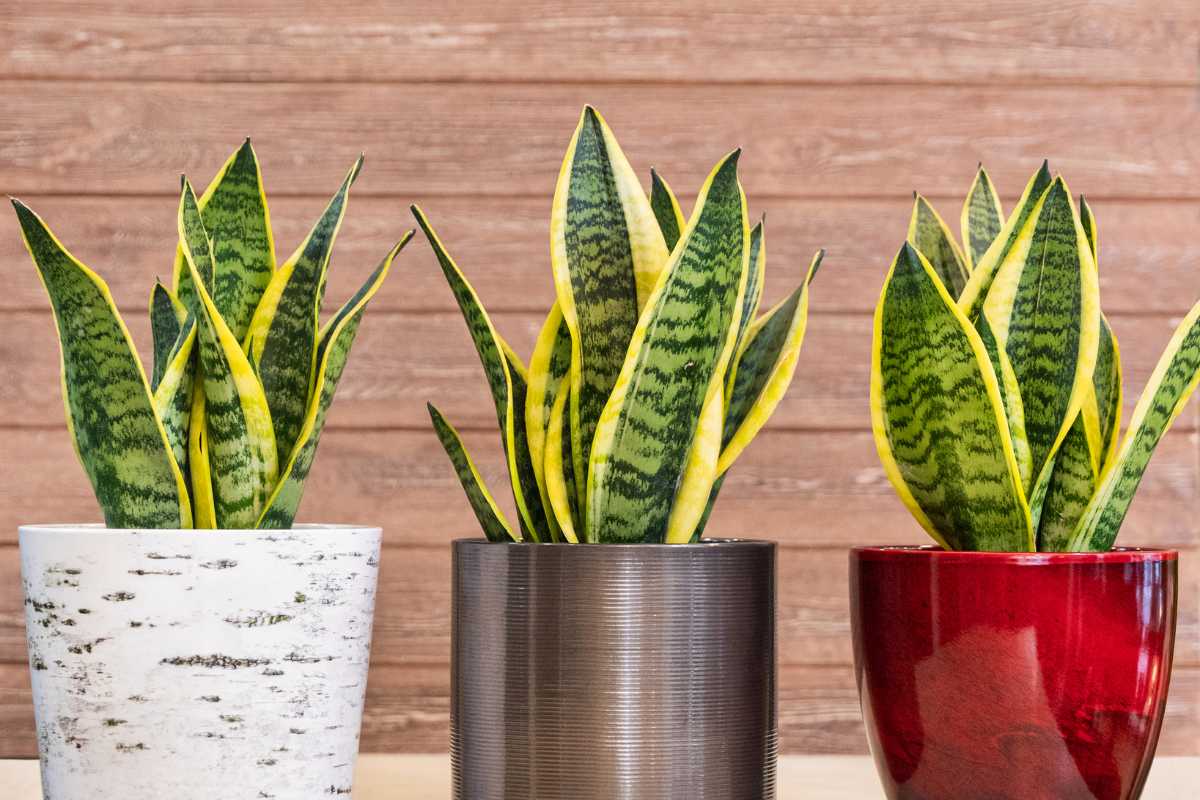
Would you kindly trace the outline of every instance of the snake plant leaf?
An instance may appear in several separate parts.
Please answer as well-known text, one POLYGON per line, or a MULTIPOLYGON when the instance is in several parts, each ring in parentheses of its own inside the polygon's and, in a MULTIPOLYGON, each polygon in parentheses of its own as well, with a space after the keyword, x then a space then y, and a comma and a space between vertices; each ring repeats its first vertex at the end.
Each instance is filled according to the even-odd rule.
POLYGON ((551 507, 544 474, 546 436, 552 410, 564 377, 568 376, 570 368, 571 348, 570 334, 556 302, 552 308, 539 334, 531 357, 524 414, 525 432, 534 473, 552 539, 557 539, 559 528, 555 514, 550 511, 551 507))
MULTIPOLYGON (((199 208, 198 200, 186 176, 181 176, 181 204, 177 220, 179 229, 179 246, 181 253, 190 250, 192 257, 192 261, 198 272, 199 278, 210 297, 215 289, 215 265, 212 255, 212 239, 203 223, 199 208)), ((199 297, 196 291, 189 270, 189 277, 180 283, 177 293, 188 314, 199 317, 201 311, 199 297)), ((185 256, 185 269, 188 269, 188 262, 185 256)))
POLYGON ((718 473, 723 475, 755 437, 777 407, 793 378, 806 329, 810 286, 820 267, 825 254, 822 249, 814 255, 803 283, 787 297, 753 323, 735 368, 735 375, 724 423, 718 473))
POLYGON ((548 422, 544 450, 543 474, 545 479, 548 507, 562 538, 571 543, 579 543, 578 532, 582 529, 582 524, 572 460, 569 425, 566 420, 570 387, 570 376, 566 375, 561 380, 555 395, 548 422))
POLYGON ((651 205, 610 129, 595 109, 586 106, 567 150, 556 186, 551 215, 551 255, 557 300, 572 338, 570 421, 574 474, 584 475, 598 419, 620 373, 639 315, 669 255, 651 205))
POLYGON ((305 483, 310 473, 327 416, 368 303, 384 282, 396 257, 414 234, 409 230, 389 252, 364 283, 320 330, 316 351, 320 357, 313 390, 297 440, 257 521, 257 527, 265 529, 286 529, 292 526, 302 498, 305 483))
POLYGON ((161 282, 156 281, 150 300, 149 311, 153 350, 153 369, 150 380, 151 391, 156 391, 178 342, 186 312, 182 305, 161 282))
POLYGON ((718 468, 721 452, 723 425, 724 390, 723 381, 717 379, 711 386, 711 394, 702 407, 680 481, 671 506, 664 541, 668 544, 689 543, 706 512, 713 485, 718 476, 718 468))
POLYGON ((189 430, 191 421, 197 358, 196 351, 197 328, 194 318, 189 317, 177 336, 176 342, 168 356, 164 359, 165 365, 161 379, 153 392, 153 407, 165 431, 177 464, 186 477, 188 473, 188 454, 189 430))
POLYGON ((981 313, 976 328, 985 347, 993 372, 997 379, 1022 486, 1027 498, 1032 486, 1032 460, 1025 429, 1023 403, 1018 382, 1010 360, 1005 350, 999 346, 985 313, 981 313))
POLYGON ((517 355, 502 337, 497 337, 507 365, 511 383, 512 413, 511 425, 506 430, 506 451, 514 453, 517 471, 514 476, 514 490, 519 491, 526 504, 530 522, 521 517, 523 537, 537 542, 557 540, 558 532, 547 517, 542 498, 542 487, 537 478, 529 445, 524 411, 528 403, 528 372, 517 355))
POLYGON ((188 466, 194 517, 194 527, 198 529, 217 529, 216 506, 213 488, 209 449, 209 440, 205 404, 205 393, 202 375, 197 374, 193 381, 193 393, 191 418, 189 422, 188 466))
MULTIPOLYGON (((734 351, 735 359, 732 369, 737 369, 737 357, 747 343, 747 332, 757 316, 765 281, 766 259, 765 216, 751 230, 750 236, 749 273, 743 299, 734 351)), ((731 370, 729 386, 733 385, 733 374, 731 370)))
POLYGON ((958 298, 969 277, 967 263, 947 224, 929 202, 922 195, 914 194, 914 205, 907 235, 908 240, 932 265, 952 297, 958 298))
POLYGON ((627 358, 598 422, 586 479, 586 537, 589 542, 662 541, 667 531, 668 516, 691 451, 701 413, 719 395, 734 344, 749 267, 749 231, 745 199, 737 177, 738 150, 718 162, 704 184, 690 222, 650 298, 630 341, 627 358))
POLYGON ((1034 537, 998 384, 981 339, 924 256, 906 242, 891 266, 875 313, 871 373, 871 411, 875 442, 885 471, 901 499, 931 536, 943 547, 966 550, 1032 551, 1034 537))
POLYGON ((1079 196, 1079 207, 1081 222, 1084 231, 1094 259, 1098 265, 1098 233, 1095 218, 1091 208, 1087 203, 1083 195, 1079 196))
POLYGON ((652 167, 651 172, 651 183, 650 204, 663 236, 668 252, 673 250, 686 225, 686 221, 677 198, 667 182, 652 167))
POLYGON ((974 264, 969 280, 956 301, 968 319, 976 319, 1001 264, 1006 258, 1023 230, 1030 215, 1039 206, 1053 179, 1046 161, 1028 182, 1015 208, 988 249, 974 264))
POLYGON ((1030 450, 1034 485, 1030 495, 1034 524, 1040 511, 1036 501, 1053 468, 1053 455, 1069 431, 1075 414, 1090 391, 1098 347, 1099 331, 1099 290, 1095 265, 1067 186, 1058 176, 1031 215, 997 272, 983 307, 1000 346, 1006 350, 1017 378, 1023 403, 1025 430, 1030 450))
MULTIPOLYGON (((211 293, 218 311, 239 341, 243 339, 254 312, 275 270, 275 249, 259 162, 250 142, 247 138, 240 148, 230 156, 198 200, 203 225, 216 246, 213 256, 216 267, 216 284, 211 293)), ((181 249, 177 249, 175 265, 175 286, 182 296, 191 297, 187 268, 181 249)))
POLYGON ((224 529, 254 528, 278 477, 276 442, 266 395, 240 343, 224 321, 203 283, 197 263, 201 257, 210 256, 211 248, 202 252, 194 251, 191 233, 198 226, 203 231, 190 185, 185 179, 180 206, 179 227, 183 249, 198 302, 199 354, 204 391, 208 457, 215 476, 212 483, 217 526, 224 529))
POLYGON ((1093 376, 1093 389, 1097 406, 1097 421, 1101 442, 1101 469, 1114 457, 1119 441, 1119 434, 1122 409, 1122 379, 1120 351, 1117 339, 1105 316, 1101 313, 1098 350, 1093 376))
POLYGON ((538 486, 525 436, 525 389, 523 377, 515 373, 505 352, 507 347, 497 333, 474 289, 450 256, 420 208, 414 205, 411 210, 434 251, 440 266, 459 307, 482 365, 492 394, 510 474, 510 479, 522 531, 537 537, 549 537, 550 533, 544 510, 541 506, 538 486), (518 406, 518 391, 522 395, 518 406))
POLYGON ((431 403, 427 406, 435 431, 455 470, 472 509, 489 541, 499 542, 519 540, 514 534, 502 511, 498 506, 470 457, 457 431, 431 403))
POLYGON ((973 269, 999 235, 1005 221, 1002 206, 997 192, 988 174, 981 163, 963 206, 960 222, 964 256, 968 273, 973 269))
POLYGON ((103 280, 68 252, 41 219, 23 203, 13 200, 25 244, 49 297, 59 335, 61 378, 68 425, 79 457, 90 480, 107 525, 116 528, 191 528, 191 507, 183 474, 173 458, 167 436, 154 411, 149 385, 131 337, 103 280))
POLYGON ((1104 551, 1111 548, 1146 468, 1157 444, 1184 407, 1200 380, 1200 302, 1191 309, 1175 331, 1133 411, 1129 426, 1115 457, 1110 460, 1101 475, 1099 484, 1071 538, 1067 550, 1104 551))
POLYGON ((1086 429, 1084 412, 1082 408, 1077 414, 1055 457, 1054 469, 1043 501, 1038 532, 1038 551, 1061 552, 1069 546, 1071 536, 1096 488, 1098 455, 1094 450, 1086 429))
POLYGON ((279 463, 286 463, 294 448, 305 420, 316 367, 316 336, 331 250, 345 215, 349 190, 361 171, 363 159, 360 155, 304 241, 272 276, 253 315, 247 333, 246 348, 262 382, 271 413, 279 463))

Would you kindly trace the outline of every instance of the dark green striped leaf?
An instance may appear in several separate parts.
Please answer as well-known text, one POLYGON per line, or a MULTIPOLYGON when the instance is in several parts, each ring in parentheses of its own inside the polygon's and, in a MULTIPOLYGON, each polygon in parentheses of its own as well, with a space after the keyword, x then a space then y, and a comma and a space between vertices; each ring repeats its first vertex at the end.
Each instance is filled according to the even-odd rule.
POLYGON ((107 525, 114 528, 191 528, 192 518, 187 490, 180 470, 172 456, 166 433, 155 415, 149 385, 131 339, 104 281, 67 251, 38 216, 20 201, 13 200, 25 243, 51 301, 61 347, 62 383, 68 422, 79 457, 90 480, 107 525))
MULTIPOLYGON (((553 407, 563 380, 569 374, 571 354, 570 334, 557 303, 554 304, 540 332, 531 358, 524 411, 525 433, 531 462, 552 539, 556 540, 560 532, 556 517, 552 512, 544 475, 546 433, 553 407)), ((578 495, 572 483, 572 493, 578 495)))
POLYGON ((1014 210, 988 249, 975 263, 969 279, 958 298, 957 303, 968 319, 976 319, 1000 266, 1016 243, 1030 215, 1042 200, 1052 181, 1047 162, 1044 162, 1028 183, 1014 210))
POLYGON ((1098 233, 1094 216, 1090 207, 1087 203, 1082 194, 1079 199, 1081 223, 1094 259, 1098 263, 1098 233))
POLYGON ((1093 388, 1097 405, 1098 425, 1101 442, 1101 468, 1105 466, 1115 454, 1118 443, 1122 403, 1122 377, 1119 346, 1116 338, 1106 318, 1101 314, 1097 357, 1093 375, 1093 388))
POLYGON ((1032 466, 1030 449, 1025 431, 1023 403, 1015 373, 1006 352, 999 346, 985 313, 981 313, 976 326, 998 384, 1004 409, 1022 488, 1027 496, 1032 487, 1032 466))
POLYGON ((914 197, 914 204, 907 236, 909 242, 930 262, 939 278, 953 297, 957 298, 968 280, 968 270, 965 260, 946 223, 926 199, 918 194, 914 197))
POLYGON ((180 331, 173 347, 166 358, 162 377, 153 393, 153 404, 155 412, 163 426, 177 464, 186 478, 188 474, 188 446, 197 359, 196 346, 197 328, 194 318, 189 317, 180 331))
POLYGON ((569 412, 575 474, 584 475, 597 422, 621 370, 639 314, 668 256, 664 238, 649 202, 633 171, 601 116, 591 106, 585 107, 566 154, 553 201, 551 223, 551 251, 558 303, 572 337, 572 388, 569 412))
POLYGON ((254 527, 278 476, 276 445, 266 395, 240 343, 225 323, 203 283, 197 264, 202 258, 211 258, 210 251, 193 249, 193 241, 206 238, 190 184, 185 180, 180 204, 179 227, 184 254, 197 296, 199 357, 204 391, 207 447, 211 469, 216 525, 223 529, 248 529, 254 527))
POLYGON ((257 528, 286 529, 292 526, 303 495, 304 486, 314 461, 328 411, 332 403, 367 305, 384 281, 396 257, 411 238, 413 231, 408 231, 372 273, 363 285, 334 315, 319 332, 317 347, 320 359, 313 390, 296 443, 257 522, 257 528))
POLYGON ((715 394, 719 401, 725 370, 731 356, 748 268, 749 229, 744 197, 737 178, 738 150, 718 163, 704 185, 693 216, 633 334, 627 358, 597 426, 587 477, 586 539, 591 542, 663 541, 679 483, 685 470, 702 411, 715 394))
POLYGON ((901 499, 934 539, 945 547, 958 550, 1031 551, 1035 543, 997 382, 979 335, 954 302, 927 260, 906 242, 891 267, 875 314, 871 382, 872 422, 881 462, 901 499))
MULTIPOLYGON (((190 249, 194 263, 204 287, 211 298, 215 283, 215 270, 212 255, 212 240, 203 224, 197 199, 186 177, 181 177, 181 208, 179 218, 179 247, 181 254, 184 249, 190 249)), ((178 298, 185 308, 188 314, 198 317, 200 312, 198 297, 185 258, 184 267, 187 277, 178 281, 176 292, 178 298)))
MULTIPOLYGON (((1099 330, 1099 303, 1096 271, 1067 187, 1061 178, 1056 178, 999 268, 983 306, 997 339, 1010 358, 1023 401, 1025 431, 1029 443, 1034 484, 1031 499, 1039 495, 1038 487, 1049 479, 1054 452, 1069 430, 1074 414, 1091 388, 1091 378, 1096 358, 1099 330)), ((1030 501, 1034 522, 1038 519, 1037 503, 1030 501)))
MULTIPOLYGON (((749 270, 746 287, 744 292, 734 350, 735 360, 731 370, 737 370, 737 356, 746 344, 747 331, 755 321, 764 287, 766 263, 765 217, 751 229, 749 252, 749 270)), ((733 383, 733 371, 727 384, 731 387, 733 383)))
POLYGON ((181 305, 161 282, 156 281, 151 297, 149 311, 152 338, 154 363, 150 383, 151 391, 156 390, 167 367, 173 351, 176 346, 183 323, 182 317, 187 313, 181 305))
POLYGON ((493 398, 522 531, 541 540, 551 536, 541 503, 537 483, 525 438, 525 383, 523 377, 510 367, 503 343, 474 290, 448 253, 421 210, 413 205, 412 212, 435 252, 438 262, 458 304, 483 367, 493 398))
POLYGON ((427 405, 435 431, 455 470, 472 508, 487 538, 491 541, 501 542, 516 540, 511 528, 480 475, 455 429, 431 403, 427 405))
POLYGON ((1059 552, 1067 549, 1071 536, 1096 488, 1095 454, 1091 449, 1085 428, 1084 415, 1079 412, 1056 454, 1053 471, 1042 505, 1038 534, 1038 551, 1059 552))
POLYGON ((316 367, 316 334, 331 250, 345 214, 349 190, 361 170, 363 160, 360 156, 304 241, 272 277, 253 316, 247 335, 247 349, 261 379, 270 409, 280 464, 286 462, 296 444, 307 410, 316 367))
POLYGON ((998 195, 986 170, 980 165, 971 188, 964 203, 960 223, 964 254, 968 272, 972 271, 975 264, 979 263, 986 252, 999 235, 1004 224, 1003 210, 998 195))
POLYGON ((650 204, 664 238, 667 251, 673 250, 687 224, 677 199, 667 182, 652 167, 651 172, 651 183, 650 204))
POLYGON ((1182 410, 1200 380, 1200 304, 1196 304, 1177 328, 1133 412, 1128 430, 1115 456, 1104 470, 1099 485, 1073 534, 1067 550, 1104 551, 1111 548, 1153 452, 1161 438, 1182 410))
POLYGON ((556 392, 547 427, 543 468, 549 512, 554 518, 562 538, 571 543, 579 543, 578 532, 582 531, 582 516, 578 503, 575 475, 573 469, 569 426, 566 422, 568 402, 570 391, 570 375, 563 377, 556 392))

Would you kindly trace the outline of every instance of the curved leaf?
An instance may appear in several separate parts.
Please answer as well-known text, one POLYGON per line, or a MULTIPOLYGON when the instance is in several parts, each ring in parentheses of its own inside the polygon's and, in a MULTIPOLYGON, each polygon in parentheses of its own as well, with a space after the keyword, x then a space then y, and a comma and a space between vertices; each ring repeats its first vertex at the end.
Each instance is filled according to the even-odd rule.
POLYGON ((572 450, 569 438, 569 427, 566 423, 568 400, 570 392, 570 376, 564 376, 560 382, 550 414, 545 441, 543 471, 546 483, 546 492, 549 506, 562 536, 568 542, 575 543, 579 541, 577 532, 581 527, 581 516, 578 508, 571 454, 572 450))
POLYGON ((667 182, 652 167, 651 172, 651 183, 650 204, 664 239, 667 251, 673 250, 686 225, 686 221, 677 199, 667 182))
POLYGON ((908 509, 940 545, 955 550, 1032 551, 1035 542, 997 381, 980 336, 954 302, 927 260, 906 242, 892 264, 875 313, 871 379, 872 422, 878 453, 889 479, 908 509))
POLYGON ((480 475, 455 429, 431 403, 427 406, 435 431, 455 470, 472 508, 487 538, 498 542, 518 540, 480 475))
POLYGON ((1066 437, 1057 451, 1053 472, 1043 501, 1038 533, 1038 551, 1061 552, 1069 546, 1071 536, 1089 502, 1096 487, 1096 456, 1091 447, 1085 426, 1083 410, 1077 413, 1066 437))
POLYGON ((587 507, 585 521, 588 542, 664 540, 671 506, 684 471, 703 407, 719 395, 735 340, 749 265, 749 232, 744 195, 737 179, 738 150, 720 161, 706 181, 688 226, 662 275, 633 334, 625 363, 597 425, 586 481, 587 507))
MULTIPOLYGON (((555 302, 539 334, 531 359, 524 413, 525 431, 531 462, 552 538, 557 539, 558 525, 546 490, 544 468, 546 431, 549 424, 551 412, 563 378, 569 376, 571 349, 570 333, 555 302)), ((571 490, 577 496, 576 488, 572 485, 571 490)))
POLYGON ((1123 396, 1120 351, 1118 342, 1105 316, 1101 313, 1099 340, 1096 363, 1093 373, 1093 388, 1097 404, 1098 426, 1101 442, 1101 467, 1105 466, 1114 457, 1118 445, 1123 396))
POLYGON ((664 540, 668 545, 691 542, 698 525, 704 517, 718 472, 722 441, 724 394, 722 381, 715 381, 712 386, 713 392, 703 405, 675 496, 672 501, 664 540))
POLYGON ((1098 263, 1098 233, 1096 225, 1096 221, 1090 206, 1087 203, 1083 195, 1080 195, 1079 200, 1081 224, 1082 226, 1094 259, 1098 263))
POLYGON ((193 386, 192 410, 189 423, 189 443, 188 464, 194 514, 194 527, 198 529, 214 529, 218 527, 216 515, 216 505, 213 488, 209 449, 209 442, 203 378, 197 364, 197 375, 193 386))
POLYGON ((993 371, 996 376, 1008 425, 1008 430, 1018 468, 1021 484, 1026 497, 1031 490, 1033 478, 1031 454, 1025 429, 1023 403, 1017 378, 1007 354, 998 344, 985 313, 981 313, 976 326, 993 371))
POLYGON ((60 342, 62 387, 67 419, 77 453, 90 480, 109 528, 191 528, 192 522, 190 503, 182 474, 172 455, 167 435, 154 412, 149 386, 131 337, 103 280, 69 253, 39 217, 20 201, 12 200, 26 245, 51 302, 60 342))
POLYGON ((177 344, 186 313, 182 305, 161 282, 156 281, 150 300, 149 311, 153 350, 153 369, 150 380, 151 391, 156 391, 177 344))
POLYGON ((193 318, 189 318, 179 333, 175 345, 165 361, 164 373, 152 397, 154 410, 164 428, 175 459, 183 474, 187 476, 189 429, 191 421, 197 359, 195 343, 197 336, 197 327, 193 318))
POLYGON ((923 196, 917 194, 914 198, 914 205, 907 235, 908 241, 930 262, 939 278, 952 296, 958 298, 969 277, 966 262, 958 245, 954 240, 953 235, 942 218, 923 196))
POLYGON ((999 235, 1004 224, 1004 217, 1001 203, 995 188, 986 170, 980 165, 962 209, 960 223, 964 254, 968 273, 970 273, 999 235))

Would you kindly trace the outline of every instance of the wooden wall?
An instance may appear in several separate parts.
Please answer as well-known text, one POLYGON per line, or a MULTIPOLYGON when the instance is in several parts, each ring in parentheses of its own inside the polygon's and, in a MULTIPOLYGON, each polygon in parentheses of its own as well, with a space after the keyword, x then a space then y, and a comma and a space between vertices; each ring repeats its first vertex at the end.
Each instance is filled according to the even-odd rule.
MULTIPOLYGON (((769 214, 769 301, 797 279, 814 248, 828 248, 796 384, 769 428, 733 471, 710 530, 780 540, 781 711, 786 752, 864 752, 865 746, 850 665, 845 573, 848 544, 923 542, 877 465, 867 415, 869 316, 886 264, 903 239, 912 189, 921 188, 952 220, 978 160, 986 162, 1009 203, 1044 156, 1093 202, 1101 227, 1101 279, 1105 302, 1126 357, 1128 396, 1136 396, 1177 320, 1200 294, 1200 9, 1194 0, 1115 2, 997 0, 988 4, 819 0, 659 3, 607 0, 581 2, 339 3, 43 0, 0 8, 0 189, 38 209, 77 255, 107 276, 146 353, 146 299, 153 277, 170 269, 178 172, 204 183, 245 135, 252 135, 264 166, 279 250, 290 252, 360 150, 368 155, 334 259, 330 295, 338 303, 411 222, 406 205, 421 201, 516 349, 526 353, 551 295, 547 214, 560 160, 583 102, 603 110, 639 171, 656 165, 689 200, 712 162, 738 144, 753 213, 769 214)), ((490 480, 502 480, 493 418, 475 355, 426 244, 411 245, 367 316, 300 512, 305 520, 381 523, 388 534, 364 747, 374 751, 440 752, 448 747, 448 539, 477 532, 450 469, 427 428, 423 402, 433 398, 465 432, 490 480)), ((12 219, 0 230, 0 757, 34 754, 15 541, 19 522, 97 520, 98 512, 63 429, 52 319, 12 219)), ((1169 545, 1185 551, 1177 665, 1162 751, 1200 755, 1200 464, 1194 406, 1161 445, 1125 527, 1123 543, 1169 545)))

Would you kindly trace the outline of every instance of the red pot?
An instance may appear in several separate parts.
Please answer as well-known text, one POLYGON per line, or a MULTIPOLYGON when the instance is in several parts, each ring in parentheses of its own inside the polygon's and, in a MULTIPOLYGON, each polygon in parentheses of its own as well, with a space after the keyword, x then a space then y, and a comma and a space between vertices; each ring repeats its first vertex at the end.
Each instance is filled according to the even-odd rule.
POLYGON ((888 797, 897 800, 1120 800, 1139 797, 1154 756, 1168 689, 1176 620, 1177 552, 1122 549, 1104 553, 974 553, 915 548, 855 548, 850 555, 850 588, 857 682, 870 745, 888 797))

